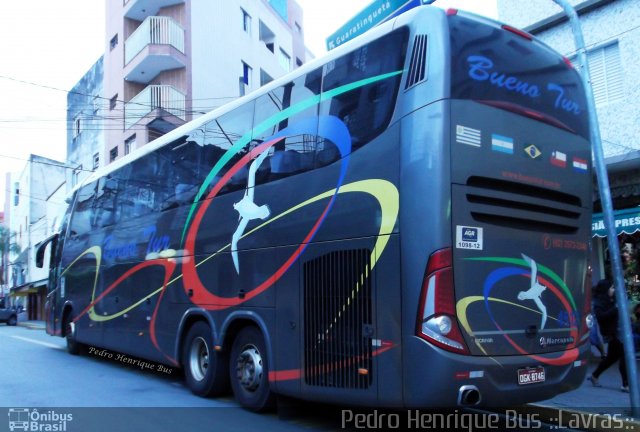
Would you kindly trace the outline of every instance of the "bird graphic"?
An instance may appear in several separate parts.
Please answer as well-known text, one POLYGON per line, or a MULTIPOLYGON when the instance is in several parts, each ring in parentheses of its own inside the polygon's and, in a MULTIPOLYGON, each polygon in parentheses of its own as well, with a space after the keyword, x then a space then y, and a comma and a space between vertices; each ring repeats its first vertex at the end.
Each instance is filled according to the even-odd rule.
POLYGON ((239 266, 237 244, 239 240, 242 236, 250 220, 259 219, 264 220, 270 215, 270 211, 267 205, 257 206, 254 201, 255 181, 256 173, 260 165, 268 155, 268 151, 263 151, 252 163, 249 168, 247 184, 243 198, 238 202, 233 204, 234 209, 239 212, 239 224, 232 236, 231 247, 231 254, 236 271, 239 275, 239 266))
POLYGON ((519 292, 517 297, 519 301, 529 300, 533 300, 536 305, 542 314, 540 329, 544 329, 547 318, 547 311, 546 307, 541 300, 541 296, 546 287, 539 283, 537 277, 537 264, 533 259, 523 254, 521 254, 524 260, 528 263, 531 268, 531 277, 530 288, 526 291, 519 292))

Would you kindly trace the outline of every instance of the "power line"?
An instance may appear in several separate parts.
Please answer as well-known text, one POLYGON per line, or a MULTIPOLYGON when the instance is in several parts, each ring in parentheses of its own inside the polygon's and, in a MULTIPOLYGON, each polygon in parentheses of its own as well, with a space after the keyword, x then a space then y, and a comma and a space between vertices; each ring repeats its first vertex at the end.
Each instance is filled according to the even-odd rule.
MULTIPOLYGON (((97 99, 107 101, 111 104, 113 102, 118 102, 124 104, 130 104, 137 105, 152 109, 157 108, 150 104, 120 100, 120 99, 107 98, 103 96, 95 95, 72 90, 66 90, 43 84, 37 83, 3 75, 0 75, 0 79, 3 79, 40 88, 63 92, 68 94, 89 97, 93 100, 97 99)), ((237 96, 227 96, 196 99, 185 100, 185 101, 206 100, 237 99, 239 95, 237 96)), ((195 112, 191 110, 183 110, 178 108, 174 108, 180 111, 191 114, 197 113, 204 114, 206 112, 195 112)), ((182 101, 182 99, 174 101, 182 101)))
POLYGON ((94 173, 94 170, 90 170, 84 169, 77 167, 70 166, 62 162, 58 164, 50 162, 34 160, 30 159, 26 159, 14 156, 0 154, 0 158, 10 159, 15 160, 32 163, 33 164, 37 164, 51 166, 60 168, 64 168, 66 170, 71 170, 78 171, 94 173))

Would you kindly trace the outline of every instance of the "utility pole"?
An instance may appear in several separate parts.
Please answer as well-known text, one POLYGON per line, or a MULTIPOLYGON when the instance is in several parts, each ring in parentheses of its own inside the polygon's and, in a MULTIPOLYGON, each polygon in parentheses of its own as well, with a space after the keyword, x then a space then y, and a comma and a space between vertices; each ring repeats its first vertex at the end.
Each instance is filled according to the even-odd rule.
POLYGON ((565 0, 552 0, 564 9, 571 25, 581 69, 581 76, 585 87, 589 116, 590 132, 598 184, 603 210, 604 221, 607 231, 608 243, 613 265, 613 273, 615 284, 616 301, 618 306, 619 323, 622 330, 623 343, 629 383, 632 414, 635 418, 640 418, 640 393, 638 384, 634 345, 627 303, 627 297, 622 268, 619 246, 616 233, 610 189, 604 158, 598 120, 591 83, 583 35, 579 18, 574 8, 565 0))

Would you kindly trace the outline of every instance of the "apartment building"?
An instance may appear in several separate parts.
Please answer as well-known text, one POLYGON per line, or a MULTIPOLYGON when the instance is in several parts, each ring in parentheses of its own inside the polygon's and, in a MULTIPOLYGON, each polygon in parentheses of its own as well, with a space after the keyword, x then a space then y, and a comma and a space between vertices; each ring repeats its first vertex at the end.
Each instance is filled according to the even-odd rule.
MULTIPOLYGON (((103 149, 97 159, 99 165, 107 164, 123 156, 182 124, 255 89, 303 64, 306 56, 303 38, 302 8, 293 0, 106 0, 106 31, 102 86, 92 84, 102 104, 99 118, 102 122, 104 135, 103 149)), ((91 149, 83 152, 93 158, 95 151, 91 149)), ((94 79, 100 80, 99 74, 95 74, 94 79)))
MULTIPOLYGON (((610 185, 620 246, 622 252, 626 283, 629 293, 640 298, 640 173, 640 83, 638 71, 640 67, 640 3, 636 0, 569 0, 579 15, 586 46, 603 147, 610 185)), ((531 33, 576 63, 576 51, 571 28, 561 8, 553 0, 529 0, 524 7, 521 0, 498 0, 499 20, 531 33)), ((604 225, 602 221, 600 197, 594 193, 593 240, 592 244, 593 256, 592 260, 594 280, 610 275, 608 247, 604 225)))

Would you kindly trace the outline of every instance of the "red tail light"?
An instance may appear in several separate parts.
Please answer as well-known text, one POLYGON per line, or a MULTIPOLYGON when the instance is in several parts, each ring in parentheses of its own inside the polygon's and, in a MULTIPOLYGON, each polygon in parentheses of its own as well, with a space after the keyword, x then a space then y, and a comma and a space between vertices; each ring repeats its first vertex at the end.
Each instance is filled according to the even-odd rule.
POLYGON ((455 299, 453 287, 452 256, 451 249, 447 248, 435 252, 429 259, 427 270, 423 283, 417 321, 416 332, 418 336, 439 347, 448 351, 464 354, 469 353, 458 325, 455 310, 455 299))
POLYGON ((523 38, 529 40, 533 40, 533 36, 530 34, 522 30, 513 27, 508 25, 502 25, 502 28, 523 38))
POLYGON ((448 16, 457 15, 458 11, 459 10, 454 8, 450 8, 446 10, 446 15, 448 16))
POLYGON ((564 63, 568 65, 571 69, 575 69, 574 64, 568 58, 563 56, 563 59, 564 63))

